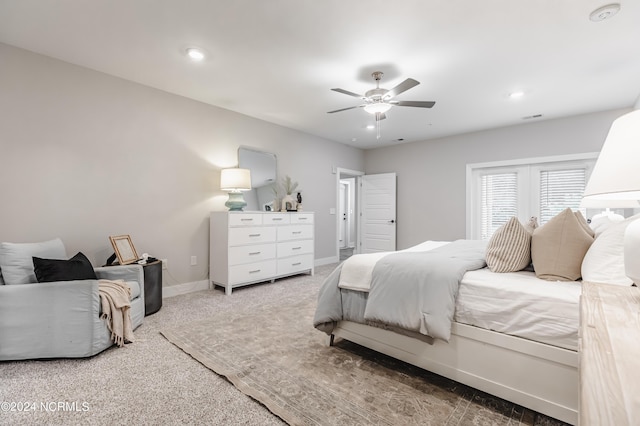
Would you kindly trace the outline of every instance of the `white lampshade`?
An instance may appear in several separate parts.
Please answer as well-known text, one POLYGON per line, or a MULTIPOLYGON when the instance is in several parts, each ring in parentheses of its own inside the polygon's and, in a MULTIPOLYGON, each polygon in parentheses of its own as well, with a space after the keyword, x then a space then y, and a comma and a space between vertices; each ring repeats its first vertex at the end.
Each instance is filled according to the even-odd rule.
POLYGON ((635 110, 616 119, 610 129, 583 196, 585 201, 592 200, 640 200, 640 110, 635 110))
POLYGON ((380 113, 384 113, 388 111, 392 106, 393 105, 381 102, 377 102, 375 103, 367 104, 364 108, 366 112, 370 113, 371 114, 380 113))
POLYGON ((236 192, 251 190, 251 184, 250 169, 232 168, 229 169, 225 169, 221 170, 220 185, 221 190, 236 192))
MULTIPOLYGON (((614 207, 618 203, 626 201, 634 201, 637 208, 640 197, 640 110, 635 110, 618 118, 613 122, 584 193, 584 203, 609 203, 608 207, 614 207)), ((625 273, 636 285, 640 285, 640 224, 640 220, 635 220, 626 227, 624 238, 624 255, 625 273)))

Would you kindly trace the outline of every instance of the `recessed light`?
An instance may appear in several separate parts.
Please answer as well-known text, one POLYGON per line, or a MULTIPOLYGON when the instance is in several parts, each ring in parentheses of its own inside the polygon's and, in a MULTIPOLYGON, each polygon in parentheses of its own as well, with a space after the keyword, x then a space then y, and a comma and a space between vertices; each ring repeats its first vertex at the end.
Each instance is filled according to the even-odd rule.
POLYGON ((200 49, 195 47, 190 47, 185 50, 186 54, 191 60, 196 61, 202 61, 205 57, 204 51, 200 49))
POLYGON ((598 22, 603 21, 612 17, 617 14, 620 9, 620 4, 616 3, 603 6, 593 11, 589 16, 590 20, 594 22, 598 22))
POLYGON ((508 97, 509 96, 512 100, 513 99, 519 98, 525 95, 524 91, 516 91, 509 93, 508 97))
POLYGON ((367 125, 366 128, 370 130, 375 129, 375 125, 371 124, 367 125))

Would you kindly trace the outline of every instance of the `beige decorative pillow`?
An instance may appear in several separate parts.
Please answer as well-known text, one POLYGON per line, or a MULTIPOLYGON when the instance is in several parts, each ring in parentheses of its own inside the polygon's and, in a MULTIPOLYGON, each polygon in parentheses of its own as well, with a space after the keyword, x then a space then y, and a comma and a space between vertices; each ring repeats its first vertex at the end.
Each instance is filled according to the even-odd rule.
POLYGON ((492 236, 487 246, 486 257, 486 261, 487 265, 492 272, 497 272, 501 273, 518 271, 523 269, 528 266, 531 260, 530 252, 531 238, 531 233, 520 223, 516 217, 512 217, 509 221, 496 230, 492 236))
POLYGON ((595 231, 591 228, 589 224, 580 211, 579 211, 574 212, 574 213, 578 222, 583 228, 590 236, 595 238, 595 231))
POLYGON ((593 231, 585 229, 583 224, 584 218, 579 212, 574 213, 568 208, 557 215, 533 232, 531 244, 531 255, 536 275, 539 278, 551 281, 575 281, 581 277, 581 267, 584 256, 593 242, 593 231))

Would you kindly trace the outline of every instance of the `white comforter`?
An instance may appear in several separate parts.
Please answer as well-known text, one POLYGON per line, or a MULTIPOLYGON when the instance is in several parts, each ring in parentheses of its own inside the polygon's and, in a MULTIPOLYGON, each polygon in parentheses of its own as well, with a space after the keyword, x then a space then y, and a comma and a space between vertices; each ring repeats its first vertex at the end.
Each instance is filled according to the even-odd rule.
POLYGON ((338 287, 356 291, 370 292, 372 271, 378 261, 384 257, 392 253, 405 252, 415 252, 428 251, 445 245, 449 242, 443 241, 427 241, 407 249, 393 252, 385 252, 361 254, 350 257, 343 264, 338 287))

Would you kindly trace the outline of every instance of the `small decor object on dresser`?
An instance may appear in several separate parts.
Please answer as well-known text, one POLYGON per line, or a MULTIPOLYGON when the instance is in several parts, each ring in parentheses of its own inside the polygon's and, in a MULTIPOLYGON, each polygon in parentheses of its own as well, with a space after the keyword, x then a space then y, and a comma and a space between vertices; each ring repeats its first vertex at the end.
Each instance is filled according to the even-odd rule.
POLYGON ((302 211, 302 197, 300 192, 298 192, 297 195, 297 211, 302 211))
POLYGON ((296 211, 296 200, 292 194, 298 186, 298 182, 292 182, 291 178, 287 175, 282 181, 282 188, 285 194, 281 202, 281 212, 292 211, 296 211))

